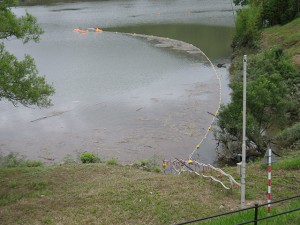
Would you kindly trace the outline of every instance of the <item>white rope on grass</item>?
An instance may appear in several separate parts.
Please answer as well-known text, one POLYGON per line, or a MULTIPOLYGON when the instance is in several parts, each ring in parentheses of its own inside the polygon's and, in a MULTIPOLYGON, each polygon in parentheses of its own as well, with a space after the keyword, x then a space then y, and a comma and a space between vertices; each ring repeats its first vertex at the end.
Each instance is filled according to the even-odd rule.
MULTIPOLYGON (((230 174, 225 173, 222 169, 218 168, 215 167, 209 164, 208 165, 204 164, 206 166, 218 172, 227 177, 228 177, 229 180, 231 184, 231 188, 233 185, 234 184, 240 187, 240 184, 236 181, 235 180, 230 174)), ((195 161, 195 163, 199 164, 198 163, 198 162, 195 161)), ((202 162, 201 164, 203 164, 202 162)))
POLYGON ((164 160, 163 164, 163 168, 166 168, 168 164, 172 164, 171 165, 176 172, 179 176, 182 172, 186 171, 190 173, 194 173, 199 176, 203 176, 205 178, 209 178, 216 182, 220 183, 224 188, 228 190, 233 188, 234 186, 236 187, 240 187, 241 185, 229 174, 228 174, 221 169, 213 166, 209 164, 206 164, 195 161, 190 160, 186 161, 178 159, 171 161, 164 160), (226 186, 222 181, 216 178, 212 175, 206 175, 202 173, 199 173, 196 169, 197 166, 199 169, 204 168, 216 171, 223 175, 227 177, 230 183, 230 187, 226 186), (193 165, 195 166, 195 170, 194 170, 190 167, 193 165), (180 169, 177 168, 180 167, 180 169))

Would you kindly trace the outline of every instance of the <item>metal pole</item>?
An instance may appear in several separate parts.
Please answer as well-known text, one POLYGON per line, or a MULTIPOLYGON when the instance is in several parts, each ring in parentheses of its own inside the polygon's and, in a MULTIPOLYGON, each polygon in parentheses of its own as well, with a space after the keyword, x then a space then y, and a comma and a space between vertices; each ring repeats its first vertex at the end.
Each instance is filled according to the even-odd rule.
POLYGON ((258 213, 258 205, 256 202, 255 206, 255 210, 254 219, 254 225, 257 225, 258 213))
POLYGON ((242 156, 241 175, 241 208, 245 208, 245 183, 246 165, 246 81, 247 63, 247 57, 248 56, 244 55, 243 60, 243 130, 242 149, 242 156))
MULTIPOLYGON (((272 151, 270 147, 268 150, 268 198, 267 202, 270 203, 271 201, 271 162, 272 164, 271 160, 272 161, 271 157, 272 159, 271 155, 272 157, 272 151)), ((270 216, 270 214, 271 204, 268 204, 267 213, 268 211, 268 216, 270 216)))

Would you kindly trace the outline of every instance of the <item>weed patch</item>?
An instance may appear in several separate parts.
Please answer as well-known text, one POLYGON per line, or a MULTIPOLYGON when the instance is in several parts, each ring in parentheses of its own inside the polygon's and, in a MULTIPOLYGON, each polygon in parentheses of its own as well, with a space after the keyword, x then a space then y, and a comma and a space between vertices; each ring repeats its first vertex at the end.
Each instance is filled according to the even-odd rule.
POLYGON ((16 188, 17 186, 17 182, 14 180, 10 182, 9 187, 12 188, 16 188))
POLYGON ((107 159, 106 164, 111 165, 117 165, 117 163, 118 163, 116 158, 113 158, 108 160, 107 159))

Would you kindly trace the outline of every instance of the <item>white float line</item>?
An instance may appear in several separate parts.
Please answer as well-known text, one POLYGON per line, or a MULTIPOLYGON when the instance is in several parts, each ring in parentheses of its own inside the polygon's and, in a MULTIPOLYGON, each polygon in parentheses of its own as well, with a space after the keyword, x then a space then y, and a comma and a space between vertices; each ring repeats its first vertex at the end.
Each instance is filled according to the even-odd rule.
POLYGON ((189 156, 189 160, 192 159, 193 155, 196 151, 198 149, 199 149, 203 141, 206 139, 209 132, 210 131, 213 124, 217 115, 218 115, 221 105, 222 98, 221 95, 222 90, 221 87, 221 79, 218 73, 210 59, 206 56, 206 54, 199 49, 199 50, 203 56, 207 59, 214 71, 217 77, 219 85, 219 100, 218 107, 216 111, 215 115, 212 120, 209 127, 208 127, 207 131, 205 135, 201 140, 198 145, 197 145, 189 156))

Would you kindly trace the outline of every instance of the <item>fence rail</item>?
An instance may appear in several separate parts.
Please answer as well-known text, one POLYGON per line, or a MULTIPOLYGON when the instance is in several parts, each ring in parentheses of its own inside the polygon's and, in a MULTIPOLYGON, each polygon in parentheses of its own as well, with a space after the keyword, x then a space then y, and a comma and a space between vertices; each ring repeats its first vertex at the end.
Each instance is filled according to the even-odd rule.
POLYGON ((257 225, 259 221, 266 220, 275 217, 290 213, 297 211, 300 211, 300 208, 298 208, 290 210, 272 215, 266 217, 258 218, 258 211, 259 207, 265 206, 269 204, 275 204, 281 202, 288 201, 293 199, 300 198, 300 195, 296 195, 298 196, 295 196, 279 200, 270 202, 270 203, 259 204, 255 204, 255 206, 250 207, 242 209, 224 213, 202 218, 197 219, 183 222, 175 224, 176 225, 180 225, 189 224, 202 221, 211 219, 223 216, 225 216, 249 210, 254 209, 254 219, 249 221, 246 221, 235 225, 241 225, 253 223, 255 225, 257 225))

